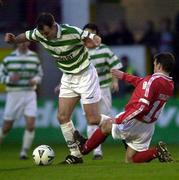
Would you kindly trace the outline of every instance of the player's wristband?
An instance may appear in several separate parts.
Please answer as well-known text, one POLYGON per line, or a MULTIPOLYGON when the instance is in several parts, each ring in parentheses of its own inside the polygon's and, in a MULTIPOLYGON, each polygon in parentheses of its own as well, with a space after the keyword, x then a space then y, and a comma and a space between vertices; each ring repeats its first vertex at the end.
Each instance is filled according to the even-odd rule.
POLYGON ((82 36, 81 35, 82 39, 83 39, 89 36, 89 32, 87 31, 83 31, 82 36))
POLYGON ((95 35, 96 34, 90 33, 88 37, 91 39, 93 39, 95 35))
POLYGON ((87 31, 83 31, 83 33, 81 37, 83 38, 81 39, 87 38, 87 37, 91 39, 93 39, 95 35, 96 34, 90 33, 87 31))

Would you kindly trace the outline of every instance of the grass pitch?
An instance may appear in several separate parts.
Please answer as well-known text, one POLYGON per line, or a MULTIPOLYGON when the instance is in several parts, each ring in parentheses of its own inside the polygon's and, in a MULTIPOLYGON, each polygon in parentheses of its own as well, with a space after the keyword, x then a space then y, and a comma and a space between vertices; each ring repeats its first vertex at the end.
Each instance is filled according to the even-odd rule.
MULTIPOLYGON (((48 166, 38 166, 34 165, 31 156, 32 149, 29 155, 30 158, 27 160, 18 160, 20 145, 10 144, 3 144, 0 150, 0 180, 24 180, 28 179, 33 180, 89 180, 115 180, 119 179, 124 180, 146 180, 150 179, 155 180, 175 180, 179 179, 179 164, 177 161, 172 163, 159 163, 158 160, 152 161, 151 163, 135 164, 125 164, 123 160, 125 151, 121 144, 107 144, 103 146, 104 152, 104 156, 103 160, 91 160, 91 154, 84 157, 84 163, 77 165, 61 165, 57 164, 68 154, 67 148, 63 145, 50 145, 54 150, 56 154, 56 157, 52 165, 48 166)), ((179 145, 172 145, 168 147, 176 160, 179 156, 179 145)))

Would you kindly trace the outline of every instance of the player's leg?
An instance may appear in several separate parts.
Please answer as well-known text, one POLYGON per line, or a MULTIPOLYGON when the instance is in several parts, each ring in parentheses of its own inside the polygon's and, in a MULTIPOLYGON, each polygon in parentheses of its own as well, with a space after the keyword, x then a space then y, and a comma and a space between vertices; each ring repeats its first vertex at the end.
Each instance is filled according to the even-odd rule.
POLYGON ((26 124, 26 126, 24 132, 22 143, 22 145, 19 158, 22 159, 27 159, 28 157, 27 153, 31 146, 33 142, 35 135, 35 122, 37 111, 37 97, 36 92, 32 91, 22 91, 21 93, 22 101, 21 105, 19 108, 19 112, 25 116, 26 124))
POLYGON ((83 155, 87 154, 93 150, 97 147, 102 143, 103 143, 108 136, 108 135, 112 133, 111 132, 112 127, 113 119, 109 119, 109 117, 107 120, 103 121, 102 122, 100 126, 100 128, 96 129, 96 130, 89 139, 86 140, 83 136, 80 135, 78 131, 75 131, 74 136, 75 139, 78 144, 80 150, 83 155))
MULTIPOLYGON (((93 134, 99 127, 98 125, 93 125, 88 123, 87 128, 87 134, 89 140, 93 134)), ((84 106, 85 106, 86 109, 85 109, 88 114, 96 112, 96 111, 98 108, 98 107, 97 103, 93 103, 92 105, 82 105, 84 111, 84 106), (89 107, 92 106, 91 108, 89 107)), ((99 143, 99 146, 94 149, 93 154, 93 159, 102 159, 102 153, 101 146, 99 143)), ((99 123, 101 120, 101 115, 96 117, 93 114, 92 116, 94 119, 92 120, 97 120, 98 118, 99 122, 95 122, 95 124, 99 123)), ((110 118, 104 115, 102 115, 103 119, 104 120, 108 118, 110 118)), ((87 123, 89 119, 90 121, 91 119, 90 120, 91 116, 90 116, 87 117, 86 115, 87 123)), ((85 115, 87 114, 85 113, 84 113, 85 115)), ((78 131, 77 134, 79 134, 78 131)), ((97 112, 96 114, 98 114, 97 112)))
POLYGON ((35 135, 35 117, 26 116, 25 118, 26 120, 26 128, 25 128, 22 142, 22 146, 20 154, 20 159, 27 159, 28 157, 27 152, 28 154, 28 151, 30 148, 33 142, 35 135))
POLYGON ((140 121, 136 119, 132 119, 128 122, 124 122, 122 126, 118 125, 113 133, 112 133, 114 138, 115 136, 120 135, 120 137, 124 139, 128 147, 127 148, 125 159, 125 162, 130 163, 140 163, 149 162, 154 159, 157 158, 161 157, 165 162, 169 162, 170 158, 169 153, 166 147, 163 143, 159 144, 158 146, 153 148, 149 148, 149 147, 152 137, 154 130, 154 124, 147 124, 140 121))
POLYGON ((124 123, 120 124, 113 125, 112 134, 113 138, 116 139, 121 139, 125 140, 126 145, 127 148, 125 158, 125 162, 128 163, 139 163, 148 162, 157 157, 157 153, 156 148, 150 149, 149 148, 149 147, 152 137, 154 130, 154 124, 147 124, 140 121, 136 119, 131 119, 131 120, 123 122, 124 123))
MULTIPOLYGON (((98 147, 94 149, 93 154, 93 160, 99 160, 103 158, 102 153, 101 145, 98 146, 98 147)), ((90 138, 95 131, 99 126, 97 125, 91 125, 87 124, 87 137, 90 138)), ((83 104, 81 103, 82 110, 84 115, 85 115, 83 104)))
MULTIPOLYGON (((103 155, 102 148, 101 144, 93 150, 93 158, 91 159, 95 160, 99 160, 103 158, 103 155)), ((98 125, 88 125, 87 128, 87 130, 88 140, 92 135, 99 127, 98 125)))
POLYGON ((138 152, 130 147, 128 146, 125 157, 125 162, 128 163, 140 163, 149 162, 154 159, 157 158, 157 152, 156 148, 152 148, 144 151, 138 152))
POLYGON ((135 150, 128 146, 126 153, 125 160, 125 162, 130 163, 143 163, 152 161, 154 159, 158 158, 160 162, 172 162, 173 160, 173 159, 170 153, 167 148, 165 143, 161 142, 159 142, 157 146, 153 148, 151 148, 147 150, 139 152, 135 151, 135 150))
POLYGON ((2 127, 0 127, 0 145, 2 143, 3 139, 7 134, 10 130, 12 128, 13 124, 14 121, 12 120, 4 120, 2 127))
POLYGON ((15 119, 17 119, 17 113, 19 109, 20 103, 21 103, 19 99, 16 98, 19 98, 17 93, 12 92, 8 92, 7 95, 5 106, 5 108, 3 118, 4 119, 2 127, 0 127, 0 143, 1 143, 6 134, 7 134, 12 127, 15 119))
MULTIPOLYGON (((104 87, 106 88, 100 88, 101 90, 101 100, 99 102, 99 108, 101 113, 106 115, 109 116, 111 115, 111 106, 112 108, 111 100, 112 102, 110 88, 108 87, 104 87)), ((93 150, 93 159, 95 160, 102 159, 103 156, 102 147, 100 144, 98 147, 93 150)), ((87 130, 88 138, 90 138, 92 134, 93 134, 98 127, 97 125, 88 125, 87 130)))
POLYGON ((92 64, 91 64, 86 71, 83 72, 78 80, 78 84, 75 88, 76 92, 81 95, 81 102, 83 105, 83 106, 88 124, 93 125, 98 125, 104 119, 102 115, 101 117, 98 101, 99 102, 101 98, 101 92, 99 84, 98 76, 96 70, 92 64))
POLYGON ((93 125, 99 125, 106 117, 105 115, 101 115, 100 109, 99 106, 99 102, 101 98, 101 90, 100 90, 98 78, 95 68, 93 66, 89 69, 89 73, 86 73, 81 80, 81 84, 83 84, 83 88, 79 86, 78 91, 80 95, 81 93, 81 101, 83 105, 84 110, 88 124, 93 125))
POLYGON ((76 143, 73 136, 75 130, 71 117, 73 111, 80 98, 78 97, 66 98, 60 97, 59 100, 59 104, 58 115, 58 120, 60 124, 61 130, 66 142, 68 147, 70 151, 70 155, 66 157, 65 161, 63 161, 63 163, 68 164, 82 163, 82 156, 76 143))
POLYGON ((72 164, 81 163, 83 162, 81 153, 80 152, 78 146, 74 140, 74 139, 73 135, 75 130, 71 117, 73 111, 80 98, 80 93, 77 93, 76 90, 77 87, 81 88, 80 83, 81 76, 79 75, 81 74, 77 75, 66 74, 64 73, 61 79, 60 93, 59 96, 59 104, 58 113, 57 117, 60 124, 61 130, 68 147, 70 151, 70 153, 62 163, 67 164, 72 164))

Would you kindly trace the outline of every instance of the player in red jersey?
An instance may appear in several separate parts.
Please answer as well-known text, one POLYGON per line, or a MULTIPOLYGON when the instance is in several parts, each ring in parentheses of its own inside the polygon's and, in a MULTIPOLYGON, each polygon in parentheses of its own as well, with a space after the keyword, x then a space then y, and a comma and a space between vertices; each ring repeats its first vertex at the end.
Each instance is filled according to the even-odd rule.
POLYGON ((169 162, 174 161, 166 146, 166 144, 160 141, 157 146, 153 148, 149 148, 150 143, 154 132, 155 123, 163 108, 168 99, 173 95, 174 85, 172 78, 169 75, 175 63, 175 57, 170 53, 161 53, 154 56, 154 74, 141 78, 136 76, 130 75, 119 70, 112 70, 113 76, 132 84, 135 88, 133 93, 129 101, 125 107, 125 111, 121 113, 114 119, 110 118, 106 118, 106 120, 101 123, 100 128, 96 130, 90 139, 86 140, 80 135, 78 131, 74 132, 74 137, 78 144, 82 154, 87 154, 101 143, 105 141, 106 138, 110 133, 114 139, 122 139, 126 144, 126 149, 125 162, 130 163, 137 163, 148 162, 156 158, 157 158, 162 162, 169 162))

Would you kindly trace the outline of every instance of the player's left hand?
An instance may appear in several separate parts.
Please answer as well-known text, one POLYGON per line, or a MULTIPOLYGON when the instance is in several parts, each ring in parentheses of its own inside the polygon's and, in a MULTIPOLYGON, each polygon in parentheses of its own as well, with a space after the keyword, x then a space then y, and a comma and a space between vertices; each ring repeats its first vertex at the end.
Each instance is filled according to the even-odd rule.
POLYGON ((93 42, 90 38, 86 38, 82 41, 84 42, 84 46, 90 49, 97 47, 93 44, 93 42))
POLYGON ((94 48, 100 45, 101 41, 101 38, 98 36, 96 35, 92 38, 94 39, 92 39, 88 37, 84 38, 83 41, 85 46, 90 49, 94 48))
POLYGON ((124 72, 117 69, 112 69, 111 72, 114 77, 120 79, 120 80, 123 79, 124 73, 124 72))

